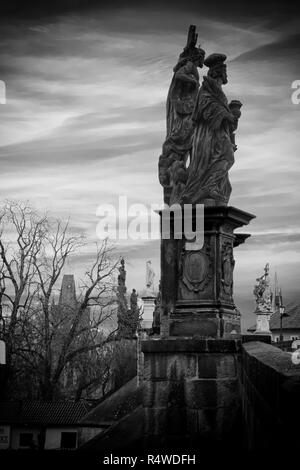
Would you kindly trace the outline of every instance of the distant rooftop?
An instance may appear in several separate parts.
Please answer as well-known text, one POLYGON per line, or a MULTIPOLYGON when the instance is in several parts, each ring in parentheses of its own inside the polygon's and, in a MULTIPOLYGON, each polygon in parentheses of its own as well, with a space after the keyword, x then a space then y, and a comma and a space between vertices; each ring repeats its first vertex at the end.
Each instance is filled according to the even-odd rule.
MULTIPOLYGON (((300 306, 296 304, 288 304, 285 311, 288 315, 287 317, 283 317, 282 322, 282 330, 293 330, 300 329, 300 306)), ((280 316, 279 311, 270 316, 270 331, 276 330, 280 330, 280 316)), ((246 331, 256 331, 256 326, 252 326, 246 331)))
POLYGON ((14 402, 0 402, 0 423, 15 424, 28 424, 51 425, 77 425, 80 420, 86 415, 89 410, 88 405, 82 402, 53 402, 31 401, 18 401, 14 402))

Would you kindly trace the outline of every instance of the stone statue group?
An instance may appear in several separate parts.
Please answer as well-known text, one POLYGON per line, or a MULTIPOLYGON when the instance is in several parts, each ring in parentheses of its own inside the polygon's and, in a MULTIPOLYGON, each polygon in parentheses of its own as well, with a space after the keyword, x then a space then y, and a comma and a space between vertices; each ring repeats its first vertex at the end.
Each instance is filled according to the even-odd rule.
POLYGON ((159 161, 159 179, 164 189, 164 203, 171 205, 176 203, 183 204, 227 205, 231 192, 231 186, 227 173, 234 163, 235 141, 235 134, 240 116, 242 103, 236 99, 229 104, 221 86, 227 84, 226 58, 225 54, 212 54, 205 58, 205 51, 197 46, 197 35, 193 24, 189 30, 187 44, 173 70, 174 72, 167 98, 167 133, 159 161), (209 68, 200 88, 198 69, 204 66, 209 68))

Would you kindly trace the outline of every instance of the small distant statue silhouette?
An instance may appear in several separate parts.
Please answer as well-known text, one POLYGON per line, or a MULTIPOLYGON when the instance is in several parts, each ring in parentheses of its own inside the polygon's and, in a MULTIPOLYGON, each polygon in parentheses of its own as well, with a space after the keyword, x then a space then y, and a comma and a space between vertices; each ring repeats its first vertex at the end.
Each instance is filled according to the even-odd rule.
POLYGON ((253 292, 255 297, 256 303, 256 311, 264 312, 268 312, 272 310, 272 294, 270 286, 269 269, 270 267, 268 262, 264 269, 264 274, 260 277, 256 279, 256 284, 253 292))
POLYGON ((149 259, 146 264, 146 285, 147 289, 152 289, 153 291, 154 284, 154 280, 155 274, 153 269, 151 265, 151 261, 149 259))

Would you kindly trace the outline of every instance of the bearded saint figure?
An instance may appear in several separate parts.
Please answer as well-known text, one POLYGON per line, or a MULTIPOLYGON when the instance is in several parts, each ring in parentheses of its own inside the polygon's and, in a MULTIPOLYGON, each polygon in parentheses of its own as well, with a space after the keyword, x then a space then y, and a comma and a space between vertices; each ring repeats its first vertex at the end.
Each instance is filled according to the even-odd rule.
POLYGON ((223 54, 212 54, 203 62, 209 69, 207 76, 203 77, 203 82, 199 91, 193 115, 193 120, 195 127, 191 161, 188 171, 188 177, 183 191, 181 195, 181 202, 194 204, 201 203, 208 205, 227 205, 231 192, 231 185, 229 180, 228 173, 234 162, 234 152, 236 148, 234 134, 241 114, 240 109, 242 105, 237 99, 229 104, 221 86, 227 83, 227 74, 225 61, 227 57, 223 54))

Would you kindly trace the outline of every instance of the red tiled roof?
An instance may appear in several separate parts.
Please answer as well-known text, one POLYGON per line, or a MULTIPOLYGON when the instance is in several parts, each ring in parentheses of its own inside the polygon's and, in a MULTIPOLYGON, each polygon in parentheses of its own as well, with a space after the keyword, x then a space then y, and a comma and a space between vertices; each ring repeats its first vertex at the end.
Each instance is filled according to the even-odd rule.
POLYGON ((27 424, 64 425, 75 425, 86 415, 89 410, 88 406, 82 402, 52 402, 30 401, 18 402, 0 402, 0 423, 14 424, 18 423, 27 424))

